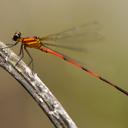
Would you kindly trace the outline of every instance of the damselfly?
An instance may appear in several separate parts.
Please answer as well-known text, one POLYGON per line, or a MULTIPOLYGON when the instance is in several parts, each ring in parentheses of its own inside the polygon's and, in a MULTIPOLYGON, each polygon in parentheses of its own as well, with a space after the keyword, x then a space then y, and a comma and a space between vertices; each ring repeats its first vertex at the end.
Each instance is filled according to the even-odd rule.
POLYGON ((128 97, 128 91, 126 91, 120 87, 104 78, 101 76, 95 73, 87 68, 83 66, 73 59, 63 54, 52 49, 47 46, 50 44, 46 43, 50 40, 57 40, 70 37, 72 36, 72 31, 73 33, 73 37, 74 35, 74 31, 76 32, 77 36, 82 36, 80 35, 85 36, 81 34, 83 34, 83 32, 77 33, 76 29, 82 28, 81 29, 85 26, 83 25, 77 28, 72 28, 62 32, 50 35, 43 37, 31 36, 33 37, 23 37, 21 36, 21 32, 16 32, 13 36, 12 40, 16 42, 8 47, 11 47, 19 43, 21 43, 21 46, 19 55, 21 55, 21 56, 18 62, 17 61, 17 65, 22 58, 23 58, 24 54, 24 49, 28 55, 29 56, 31 60, 29 64, 29 65, 33 63, 33 60, 28 50, 26 49, 29 48, 34 48, 40 50, 45 53, 49 53, 60 58, 69 63, 82 70, 93 77, 94 77, 106 83, 107 83, 107 85, 111 86, 123 93, 127 95, 128 97))

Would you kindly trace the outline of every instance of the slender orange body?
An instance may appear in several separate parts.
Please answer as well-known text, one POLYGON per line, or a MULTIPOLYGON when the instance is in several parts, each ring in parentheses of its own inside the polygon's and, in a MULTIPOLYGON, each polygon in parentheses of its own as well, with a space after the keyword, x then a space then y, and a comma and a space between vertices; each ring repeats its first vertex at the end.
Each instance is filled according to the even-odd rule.
MULTIPOLYGON (((116 85, 104 78, 88 69, 84 67, 76 61, 63 54, 51 49, 47 47, 45 41, 48 40, 48 36, 47 38, 40 38, 36 36, 30 37, 21 37, 21 33, 20 32, 16 32, 13 37, 13 39, 16 43, 14 44, 16 44, 20 42, 22 43, 21 47, 21 53, 23 54, 23 48, 24 48, 27 53, 31 59, 31 62, 29 63, 32 63, 32 59, 33 60, 26 48, 25 47, 26 47, 33 48, 35 48, 41 50, 42 52, 49 53, 58 57, 71 64, 77 67, 90 75, 106 83, 110 86, 114 87, 114 88, 128 96, 128 91, 125 90, 116 85), (22 47, 23 45, 26 46, 24 47, 22 47)), ((21 57, 20 61, 22 59, 21 57)))

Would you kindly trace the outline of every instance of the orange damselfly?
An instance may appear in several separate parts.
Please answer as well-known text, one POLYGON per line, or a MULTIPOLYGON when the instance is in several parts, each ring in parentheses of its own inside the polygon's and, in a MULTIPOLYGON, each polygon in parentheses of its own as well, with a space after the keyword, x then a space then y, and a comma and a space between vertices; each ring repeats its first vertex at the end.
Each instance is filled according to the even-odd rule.
POLYGON ((29 64, 28 65, 32 64, 33 60, 30 54, 27 49, 28 48, 34 48, 40 50, 45 53, 49 53, 60 58, 69 63, 82 70, 93 77, 94 77, 104 82, 108 85, 113 87, 124 94, 128 96, 128 91, 127 91, 123 89, 117 85, 111 82, 99 75, 95 73, 87 68, 86 68, 73 59, 61 53, 54 50, 53 50, 47 46, 47 41, 52 40, 54 40, 64 38, 70 36, 72 36, 68 34, 73 31, 74 31, 74 28, 71 28, 71 29, 58 33, 46 36, 47 37, 39 37, 35 36, 31 37, 23 37, 21 36, 21 32, 16 32, 13 36, 12 40, 16 42, 8 47, 11 47, 19 43, 21 43, 21 46, 19 55, 21 55, 21 57, 17 63, 18 65, 18 62, 22 59, 24 55, 23 50, 25 50, 28 55, 29 56, 31 60, 29 64))

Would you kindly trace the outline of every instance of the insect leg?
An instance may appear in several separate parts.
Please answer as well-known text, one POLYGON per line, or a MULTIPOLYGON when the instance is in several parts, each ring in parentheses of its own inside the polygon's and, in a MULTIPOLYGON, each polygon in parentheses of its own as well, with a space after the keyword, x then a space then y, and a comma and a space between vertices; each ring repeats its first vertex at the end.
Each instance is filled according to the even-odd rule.
POLYGON ((25 50, 30 59, 30 61, 28 65, 28 66, 31 65, 32 69, 33 72, 33 59, 26 47, 27 46, 24 46, 24 50, 25 50))

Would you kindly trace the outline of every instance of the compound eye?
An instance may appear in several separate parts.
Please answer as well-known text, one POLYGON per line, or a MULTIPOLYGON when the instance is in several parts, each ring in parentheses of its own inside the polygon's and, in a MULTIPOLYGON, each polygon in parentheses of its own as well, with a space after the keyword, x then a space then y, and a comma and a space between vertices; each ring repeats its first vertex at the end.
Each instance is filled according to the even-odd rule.
POLYGON ((12 40, 15 41, 16 41, 21 38, 21 32, 16 32, 13 37, 12 40))

